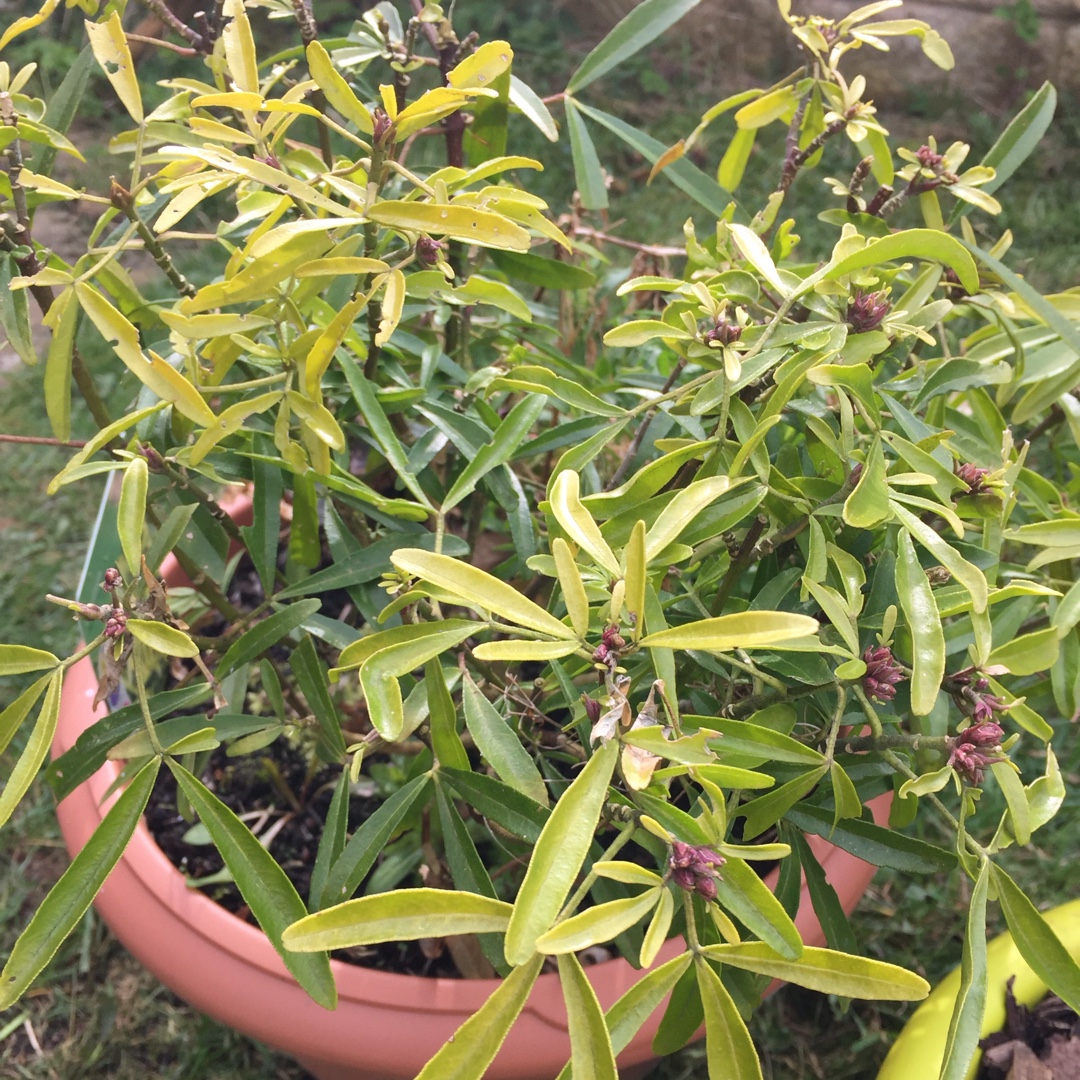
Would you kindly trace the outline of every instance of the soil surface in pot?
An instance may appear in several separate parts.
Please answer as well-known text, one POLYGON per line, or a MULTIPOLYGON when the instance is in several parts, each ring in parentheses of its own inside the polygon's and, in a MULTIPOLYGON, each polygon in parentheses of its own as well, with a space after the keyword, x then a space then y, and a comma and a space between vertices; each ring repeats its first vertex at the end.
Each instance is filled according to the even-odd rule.
POLYGON ((980 1044, 984 1052, 976 1080, 1080 1080, 1080 1016, 1055 995, 1050 994, 1031 1010, 1014 1001, 1011 979, 1006 990, 1006 1023, 1002 1030, 985 1038, 980 1044))

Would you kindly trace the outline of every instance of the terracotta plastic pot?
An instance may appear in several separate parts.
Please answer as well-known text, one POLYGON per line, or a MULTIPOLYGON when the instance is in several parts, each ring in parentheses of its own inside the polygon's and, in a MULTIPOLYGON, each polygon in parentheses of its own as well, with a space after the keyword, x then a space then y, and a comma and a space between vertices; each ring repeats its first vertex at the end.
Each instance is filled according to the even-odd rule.
MULTIPOLYGON (((938 1077, 943 1061, 952 1011, 960 988, 961 971, 958 967, 948 975, 913 1014, 892 1047, 876 1080, 907 1080, 938 1077)), ((1017 1002, 1030 1007, 1038 1003, 1048 992, 1048 987, 1030 968, 1021 956, 1010 934, 1005 932, 987 946, 988 991, 981 1036, 985 1037, 1002 1029, 1006 1021, 1005 1000, 1006 982, 1014 976, 1013 992, 1017 1002)), ((1047 912, 1044 917, 1073 958, 1080 962, 1080 899, 1047 912)), ((977 1055, 968 1075, 975 1076, 979 1059, 977 1055)))
MULTIPOLYGON (((264 935, 188 885, 158 847, 142 822, 95 902, 98 912, 129 951, 164 984, 197 1009, 246 1034, 290 1054, 320 1080, 409 1080, 496 988, 496 980, 430 979, 385 973, 331 961, 339 993, 339 1007, 331 1013, 317 1005, 299 988, 264 935)), ((492 1080, 552 1080, 570 1057, 567 1021, 557 974, 541 975, 521 1015, 487 1075, 492 1080)), ((72 856, 84 846, 111 804, 104 797, 120 772, 118 763, 109 762, 57 807, 64 842, 72 856)), ((74 666, 66 676, 53 755, 60 756, 106 710, 91 707, 98 683, 89 658, 74 666)), ((816 837, 807 838, 847 912, 854 908, 877 869, 816 837)), ((605 1010, 642 976, 619 958, 586 969, 605 1010)), ((663 1011, 658 1009, 618 1059, 624 1080, 640 1074, 634 1067, 653 1060, 651 1043, 663 1011)), ((804 887, 796 923, 807 945, 823 945, 824 936, 804 887)), ((250 519, 250 500, 240 499, 228 511, 241 524, 250 519)), ((656 964, 676 956, 685 946, 676 939, 662 949, 656 964)), ((890 795, 870 804, 879 823, 887 818, 890 795)), ((162 569, 171 584, 184 583, 176 565, 167 562, 162 569)), ((774 889, 778 871, 765 880, 774 889)))

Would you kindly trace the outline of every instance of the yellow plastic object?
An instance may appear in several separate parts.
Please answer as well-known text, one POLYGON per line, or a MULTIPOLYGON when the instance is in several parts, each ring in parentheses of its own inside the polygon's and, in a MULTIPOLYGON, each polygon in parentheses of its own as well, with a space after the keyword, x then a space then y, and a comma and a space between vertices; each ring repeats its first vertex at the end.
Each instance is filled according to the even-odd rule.
MULTIPOLYGON (((956 967, 941 983, 913 1015, 892 1047, 876 1080, 932 1080, 940 1075, 951 1015, 959 989, 961 976, 960 969, 956 967)), ((1010 976, 1015 975, 1014 994, 1018 1003, 1033 1007, 1046 993, 1048 988, 1021 957, 1010 934, 1006 933, 993 940, 988 947, 988 996, 982 1031, 983 1037, 1001 1029, 1005 1021, 1005 985, 1010 976)), ((1044 917, 1074 959, 1080 960, 1080 899, 1047 912, 1044 917)), ((967 1076, 969 1080, 975 1075, 978 1061, 977 1056, 967 1076)))

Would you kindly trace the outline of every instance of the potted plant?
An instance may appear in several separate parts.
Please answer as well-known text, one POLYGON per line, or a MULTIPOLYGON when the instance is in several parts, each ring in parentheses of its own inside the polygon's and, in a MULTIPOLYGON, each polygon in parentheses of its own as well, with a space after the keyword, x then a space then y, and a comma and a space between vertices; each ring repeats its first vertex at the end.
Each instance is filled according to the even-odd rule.
MULTIPOLYGON (((511 45, 458 34, 440 7, 416 3, 410 19, 383 3, 327 47, 307 6, 290 8, 301 42, 260 63, 248 9, 228 0, 195 27, 171 20, 192 68, 151 111, 117 13, 86 18, 90 47, 48 104, 32 96, 33 71, 1 69, 12 192, 2 260, 13 291, 0 311, 10 338, 27 345, 30 294, 52 331, 44 388, 56 439, 69 440, 72 380, 99 428, 53 482, 118 471, 118 562, 102 572, 98 598, 58 599, 97 633, 67 659, 24 644, 0 645, 0 674, 37 676, 0 719, 7 735, 35 714, 27 744, 0 798, 2 824, 43 764, 76 663, 95 655, 98 687, 86 705, 131 698, 62 751, 48 773, 61 800, 111 758, 105 815, 21 936, 0 977, 5 1006, 25 992, 117 865, 155 788, 171 783, 178 813, 218 850, 241 899, 316 1012, 338 1001, 331 950, 388 948, 398 959, 444 953, 476 981, 460 1029, 432 1050, 421 1076, 483 1076, 527 1002, 555 993, 577 1075, 615 1076, 615 1058, 656 1011, 656 1050, 675 1049, 705 1025, 713 1076, 761 1075, 745 1019, 774 977, 846 996, 917 999, 929 990, 920 975, 862 954, 808 837, 908 873, 951 867, 973 878, 969 965, 946 1073, 974 1054, 984 903, 995 894, 1031 965, 1068 1001, 1080 974, 1028 899, 992 858, 1051 818, 1064 793, 1054 756, 1026 787, 1007 756, 1018 737, 1047 741, 1052 730, 1033 705, 1073 709, 1078 598, 1065 577, 1080 540, 1066 490, 1041 477, 1075 452, 1044 437, 1075 414, 1074 297, 1044 297, 1003 263, 1008 237, 982 247, 967 212, 995 213, 994 191, 1031 150, 1054 114, 1053 88, 1036 94, 979 165, 960 172, 966 146, 893 150, 847 53, 906 34, 945 67, 949 48, 920 20, 877 20, 879 4, 834 21, 781 13, 804 49, 805 65, 775 87, 721 101, 691 136, 670 149, 581 99, 582 92, 694 5, 646 0, 587 57, 560 96, 581 197, 564 233, 523 178, 540 163, 506 153, 511 112, 558 137, 548 106, 511 74, 511 45), (600 327, 595 309, 605 232, 582 219, 607 203, 591 122, 628 141, 709 215, 707 230, 686 222, 684 259, 664 273, 625 271, 600 327), (51 175, 58 152, 77 152, 63 133, 95 63, 137 126, 113 140, 132 168, 105 193, 79 191, 51 175), (301 763, 299 784, 252 824, 221 799, 229 753, 282 776, 274 751, 301 763), (799 246, 800 198, 818 161, 847 140, 862 156, 822 217, 832 234, 819 255, 799 246), (33 215, 44 202, 82 198, 105 206, 83 256, 71 264, 33 245, 33 215), (308 813, 322 764, 334 775, 303 897, 273 852, 287 818, 308 813), (753 216, 734 200, 760 131, 787 126, 775 190, 753 216), (736 126, 714 182, 684 156, 706 127, 729 113, 736 126), (618 1000, 593 988, 581 958, 599 947, 624 958, 618 1000), (121 377, 106 405, 79 346, 102 338, 121 377), (147 301, 124 267, 134 249, 152 256, 168 295, 147 301), (806 944, 794 919, 802 877, 830 948, 806 944), (230 483, 253 486, 251 524, 234 523, 213 492, 230 483), (977 817, 982 785, 998 784, 1008 805, 999 823, 977 817), (177 264, 192 239, 221 258, 197 272, 177 264), (171 550, 191 587, 167 589, 158 571, 171 550), (874 822, 868 804, 895 791, 890 830, 874 822), (942 846, 910 831, 929 816, 954 839, 942 846), (754 870, 777 863, 775 896, 754 870), (376 802, 349 825, 361 788, 376 802)), ((4 33, 1 48, 48 16, 50 4, 4 33)), ((629 240, 645 261, 671 254, 629 240)))

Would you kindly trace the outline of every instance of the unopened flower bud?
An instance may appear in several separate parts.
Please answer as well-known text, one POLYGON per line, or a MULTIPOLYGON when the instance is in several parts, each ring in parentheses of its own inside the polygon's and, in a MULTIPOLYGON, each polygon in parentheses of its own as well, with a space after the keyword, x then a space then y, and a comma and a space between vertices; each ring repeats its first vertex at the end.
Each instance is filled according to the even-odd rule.
POLYGON ((862 682, 864 691, 871 697, 883 703, 891 701, 896 695, 895 685, 907 678, 896 662, 890 647, 885 646, 865 649, 863 657, 867 669, 862 682))
POLYGON ((706 332, 703 336, 704 343, 711 346, 729 346, 741 338, 744 328, 736 323, 732 323, 722 317, 717 319, 714 328, 706 332))
POLYGON ((846 321, 855 333, 865 333, 878 329, 892 307, 884 292, 864 293, 858 292, 849 303, 846 314, 846 321))
POLYGON ((416 242, 415 251, 419 260, 427 266, 434 266, 439 262, 442 252, 442 244, 427 235, 421 235, 416 242))
POLYGON ((995 722, 987 721, 970 726, 953 740, 948 762, 965 781, 974 786, 982 784, 985 767, 1006 759, 1000 750, 1000 741, 1004 734, 1002 727, 995 722))
POLYGON ((104 631, 105 636, 111 638, 122 636, 126 629, 127 615, 125 611, 120 607, 112 608, 112 613, 107 620, 104 631))
POLYGON ((710 848, 703 846, 694 846, 675 840, 669 858, 669 870, 673 881, 688 892, 696 892, 708 901, 714 900, 717 894, 716 879, 718 875, 715 868, 724 865, 725 859, 710 848))
POLYGON ((110 201, 115 208, 128 215, 133 211, 135 199, 131 193, 112 176, 109 193, 110 201))
POLYGON ((113 591, 123 585, 123 579, 118 569, 114 568, 108 568, 105 572, 102 587, 105 591, 113 591))
POLYGON ((968 486, 968 491, 960 494, 976 495, 989 491, 988 487, 985 483, 985 479, 989 474, 990 470, 970 463, 963 463, 956 466, 954 471, 957 477, 968 486))
POLYGON ((927 145, 923 145, 916 151, 915 155, 918 161, 923 167, 935 170, 939 169, 943 162, 943 155, 934 151, 927 145))
POLYGON ((395 125, 387 113, 382 108, 376 108, 373 112, 373 138, 376 145, 384 146, 393 141, 395 125))
POLYGON ((595 724, 599 721, 602 711, 602 707, 600 702, 586 695, 582 695, 582 699, 585 709, 586 715, 590 723, 595 724))

